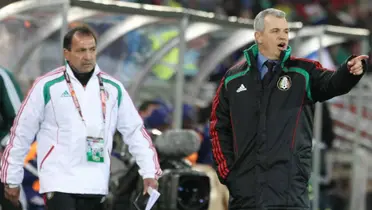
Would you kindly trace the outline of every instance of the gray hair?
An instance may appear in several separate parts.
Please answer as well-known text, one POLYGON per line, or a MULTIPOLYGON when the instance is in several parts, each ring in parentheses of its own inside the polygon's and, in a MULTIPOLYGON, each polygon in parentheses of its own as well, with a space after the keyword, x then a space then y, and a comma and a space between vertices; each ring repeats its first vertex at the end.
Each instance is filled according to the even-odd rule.
POLYGON ((264 31, 264 18, 269 15, 276 16, 274 17, 280 18, 284 18, 286 17, 286 13, 280 10, 272 8, 269 8, 262 11, 258 14, 257 15, 254 20, 254 29, 256 32, 259 31, 261 32, 264 31))

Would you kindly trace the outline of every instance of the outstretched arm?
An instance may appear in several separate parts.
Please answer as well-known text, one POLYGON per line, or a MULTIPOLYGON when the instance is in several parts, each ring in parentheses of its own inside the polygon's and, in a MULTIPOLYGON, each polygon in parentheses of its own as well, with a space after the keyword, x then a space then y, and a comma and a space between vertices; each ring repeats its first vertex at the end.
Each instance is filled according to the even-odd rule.
POLYGON ((367 65, 365 60, 369 56, 363 55, 357 57, 353 56, 346 60, 346 62, 340 66, 340 68, 336 71, 331 71, 323 68, 319 62, 314 62, 313 68, 309 71, 310 75, 310 79, 312 96, 314 102, 320 101, 321 102, 325 101, 334 97, 348 93, 359 81, 367 70, 367 65))

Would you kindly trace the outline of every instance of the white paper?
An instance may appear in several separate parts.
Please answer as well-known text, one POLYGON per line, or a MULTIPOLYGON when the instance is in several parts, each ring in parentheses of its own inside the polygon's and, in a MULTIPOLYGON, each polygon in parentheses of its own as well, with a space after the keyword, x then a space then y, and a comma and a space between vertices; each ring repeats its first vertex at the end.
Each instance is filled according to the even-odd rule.
POLYGON ((150 196, 146 206, 145 210, 150 210, 153 206, 157 200, 160 196, 160 193, 156 190, 150 187, 149 187, 147 191, 147 192, 150 196))

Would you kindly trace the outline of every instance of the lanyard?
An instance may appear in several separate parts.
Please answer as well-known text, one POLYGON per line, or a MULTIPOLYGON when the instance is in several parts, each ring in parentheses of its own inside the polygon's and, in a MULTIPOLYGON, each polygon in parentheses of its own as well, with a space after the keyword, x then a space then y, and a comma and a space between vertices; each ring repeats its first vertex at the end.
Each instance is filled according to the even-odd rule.
MULTIPOLYGON (((69 76, 67 73, 67 71, 64 71, 64 76, 68 85, 70 93, 76 108, 83 122, 85 123, 84 116, 83 118, 81 107, 78 101, 76 94, 74 90, 69 76)), ((100 91, 100 95, 101 103, 103 118, 103 123, 105 124, 106 105, 106 101, 105 90, 103 85, 103 81, 100 75, 98 74, 97 76, 99 81, 100 91)))

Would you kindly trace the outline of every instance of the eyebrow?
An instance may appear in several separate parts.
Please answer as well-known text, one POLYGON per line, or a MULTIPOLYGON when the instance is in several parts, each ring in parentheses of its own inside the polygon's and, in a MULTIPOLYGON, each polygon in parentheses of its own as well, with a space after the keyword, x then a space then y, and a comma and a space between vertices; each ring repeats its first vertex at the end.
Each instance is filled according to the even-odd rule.
POLYGON ((77 50, 89 50, 94 49, 97 47, 95 46, 86 48, 85 47, 77 48, 77 50))
MULTIPOLYGON (((269 31, 280 30, 280 28, 279 28, 274 28, 269 31)), ((285 28, 284 31, 290 31, 290 29, 289 28, 285 28)))

